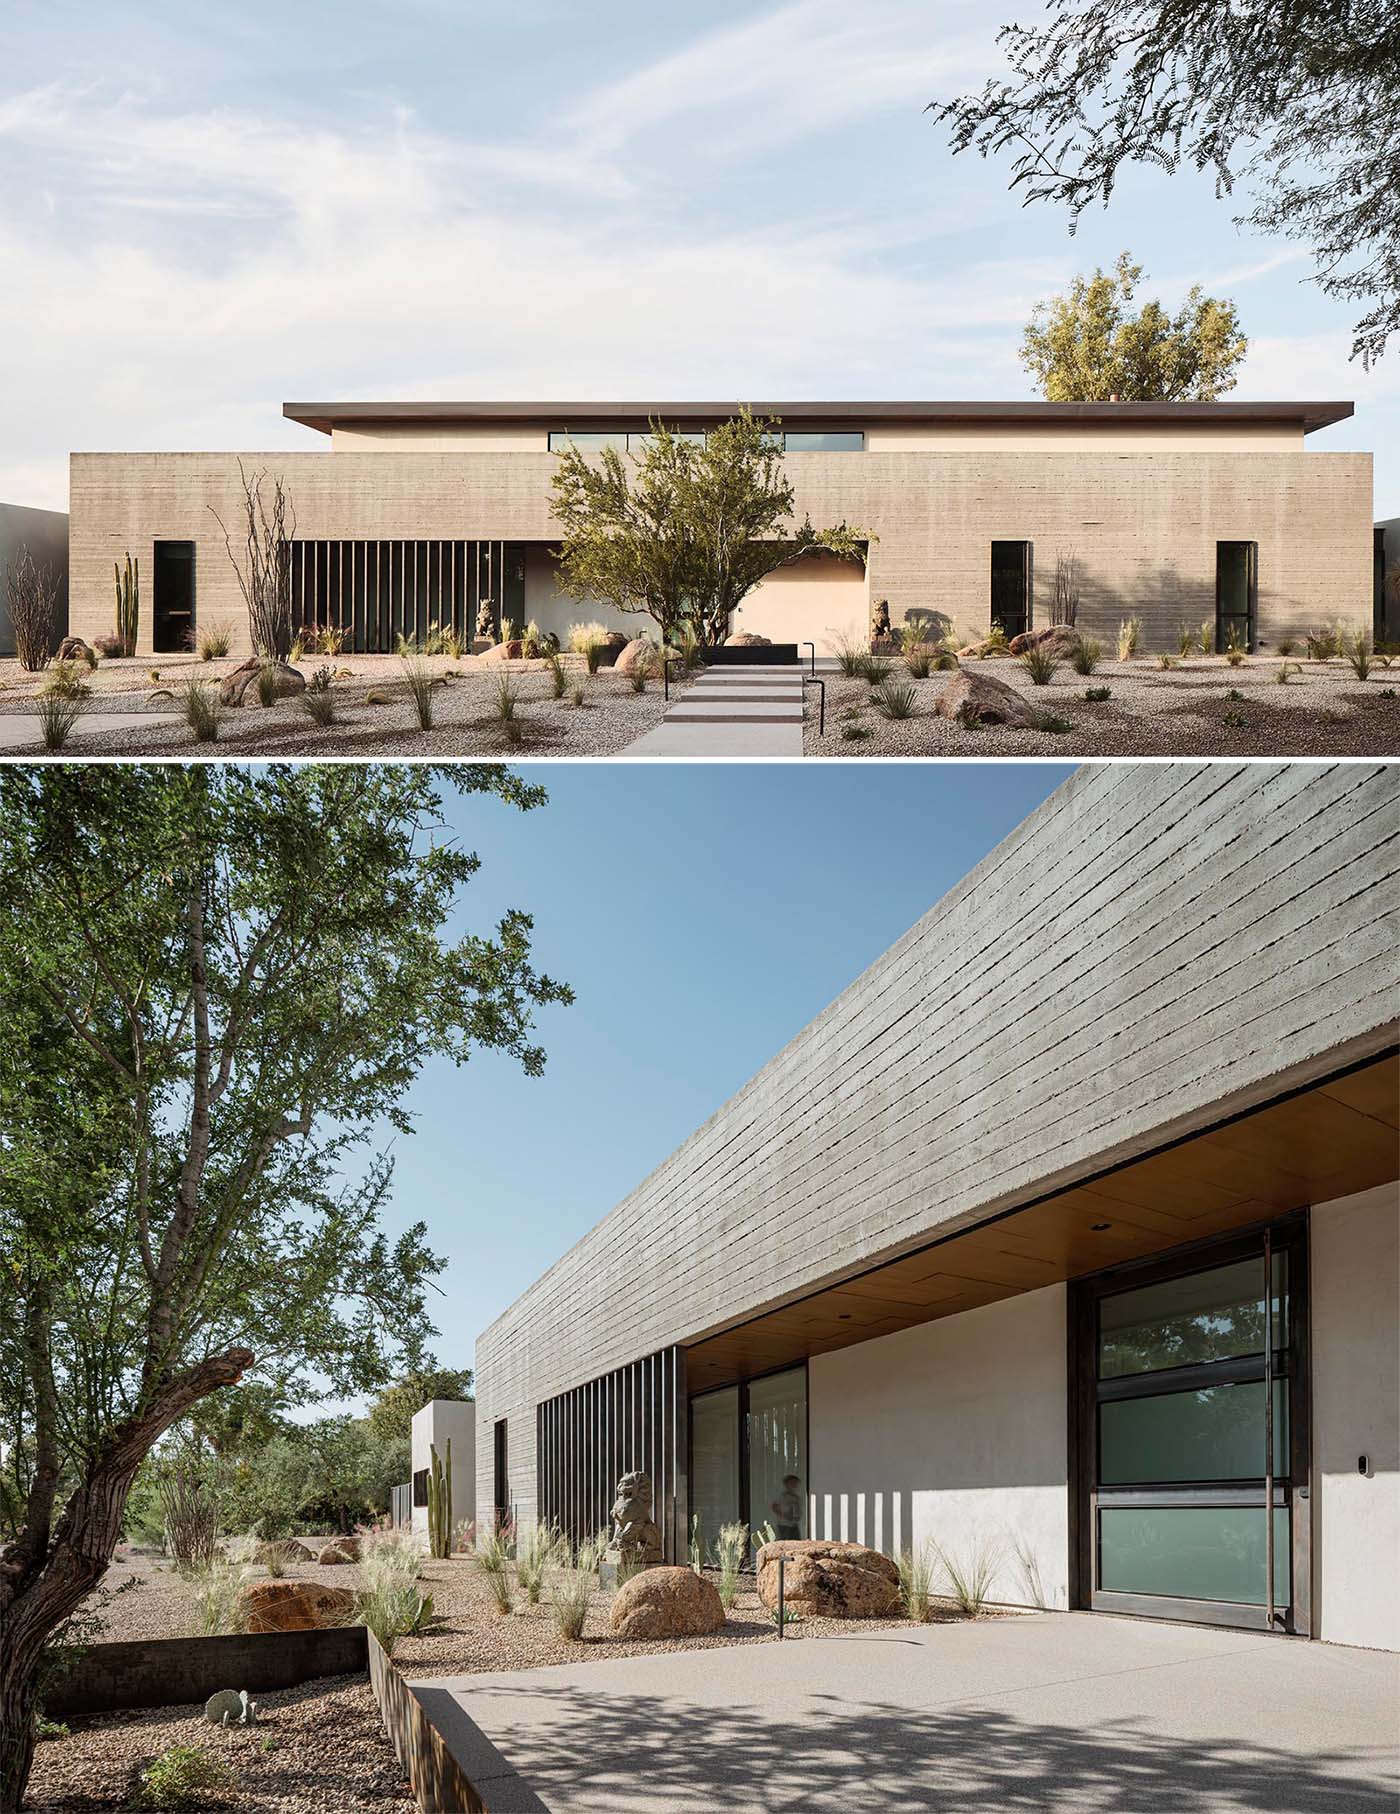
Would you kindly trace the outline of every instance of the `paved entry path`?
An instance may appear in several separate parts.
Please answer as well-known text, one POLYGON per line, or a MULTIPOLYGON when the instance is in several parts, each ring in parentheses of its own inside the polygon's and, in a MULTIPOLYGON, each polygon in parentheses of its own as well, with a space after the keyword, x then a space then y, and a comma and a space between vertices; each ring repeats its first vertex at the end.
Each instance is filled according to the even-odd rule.
POLYGON ((674 698, 661 724, 618 752, 621 756, 682 757, 794 758, 802 756, 803 691, 802 670, 796 666, 712 668, 674 698))
MULTIPOLYGON (((86 711, 77 718, 72 733, 74 737, 128 729, 136 720, 145 725, 167 725, 183 721, 179 713, 144 712, 139 713, 86 711)), ((26 713, 0 713, 0 750, 25 752, 39 756, 47 754, 44 748, 39 716, 26 713)))
POLYGON ((1214 1814, 1234 1810, 1274 1814, 1395 1814, 1400 1713, 1400 1656, 1252 1634, 1082 1614, 1052 1613, 689 1651, 418 1682, 413 1687, 495 1814, 716 1814, 829 1814, 852 1809, 889 1811, 1114 1810, 1116 1814, 1214 1814))

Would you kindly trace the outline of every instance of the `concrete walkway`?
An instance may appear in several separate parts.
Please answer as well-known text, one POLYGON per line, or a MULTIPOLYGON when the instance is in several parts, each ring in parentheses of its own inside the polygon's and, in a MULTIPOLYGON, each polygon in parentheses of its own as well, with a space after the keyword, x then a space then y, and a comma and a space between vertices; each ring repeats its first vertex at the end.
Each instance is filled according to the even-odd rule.
POLYGON ((802 755, 803 685, 800 668, 789 667, 712 668, 674 698, 661 724, 618 752, 625 757, 797 758, 802 755))
POLYGON ((1115 1810, 1119 1814, 1244 1810, 1284 1814, 1395 1814, 1400 1736, 1400 1656, 1259 1635, 1077 1614, 1038 1615, 642 1656, 525 1671, 414 1682, 413 1688, 478 1786, 492 1814, 713 1814, 825 1814, 839 1810, 1115 1810))
MULTIPOLYGON (((71 736, 75 738, 129 728, 137 718, 144 725, 166 725, 182 721, 180 713, 160 712, 117 712, 85 711, 76 719, 71 736)), ((0 713, 0 751, 20 751, 37 755, 47 754, 44 748, 38 714, 15 713, 0 713)))

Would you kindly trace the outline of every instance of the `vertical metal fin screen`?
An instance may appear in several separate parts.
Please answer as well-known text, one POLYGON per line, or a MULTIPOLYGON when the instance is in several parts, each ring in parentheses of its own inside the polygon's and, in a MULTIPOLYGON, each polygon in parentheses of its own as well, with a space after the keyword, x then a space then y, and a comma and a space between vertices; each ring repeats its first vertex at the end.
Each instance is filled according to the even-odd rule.
POLYGON ((508 564, 506 542, 420 540, 346 541, 300 539, 289 542, 293 627, 338 628, 345 636, 347 650, 364 653, 393 652, 400 636, 421 643, 436 629, 455 632, 470 647, 481 602, 489 600, 497 629, 515 605, 515 561, 508 564))
POLYGON ((556 1525, 575 1543, 608 1527, 616 1482, 622 1474, 639 1469, 652 1480, 655 1520, 661 1532, 665 1559, 674 1563, 687 1554, 687 1400, 684 1350, 671 1346, 544 1402, 537 1407, 537 1516, 556 1525))

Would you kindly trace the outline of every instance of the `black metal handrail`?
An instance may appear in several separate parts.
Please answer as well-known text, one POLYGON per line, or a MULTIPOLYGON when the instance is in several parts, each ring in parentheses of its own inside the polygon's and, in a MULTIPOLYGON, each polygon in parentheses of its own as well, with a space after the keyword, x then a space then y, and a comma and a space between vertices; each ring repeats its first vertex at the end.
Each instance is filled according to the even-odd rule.
POLYGON ((815 662, 815 643, 810 641, 806 641, 799 644, 799 647, 806 647, 812 650, 810 674, 814 679, 816 675, 815 662))
POLYGON ((802 675, 804 687, 809 684, 817 686, 820 690, 819 736, 825 737, 825 679, 814 674, 812 675, 802 675))

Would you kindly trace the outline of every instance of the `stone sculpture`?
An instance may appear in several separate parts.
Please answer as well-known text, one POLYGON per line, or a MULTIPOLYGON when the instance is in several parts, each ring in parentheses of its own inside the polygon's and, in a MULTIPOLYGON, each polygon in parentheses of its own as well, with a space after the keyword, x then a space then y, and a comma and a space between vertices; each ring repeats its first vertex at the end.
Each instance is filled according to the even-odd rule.
POLYGON ((623 1475, 618 1482, 611 1514, 614 1523, 606 1560, 628 1569, 647 1567, 661 1562, 663 1553, 660 1533, 653 1519, 653 1489, 649 1476, 640 1470, 623 1475))

